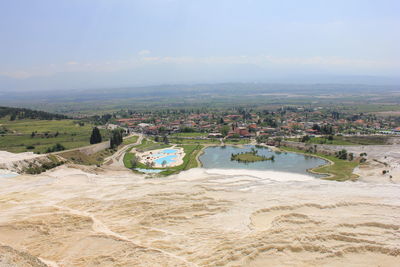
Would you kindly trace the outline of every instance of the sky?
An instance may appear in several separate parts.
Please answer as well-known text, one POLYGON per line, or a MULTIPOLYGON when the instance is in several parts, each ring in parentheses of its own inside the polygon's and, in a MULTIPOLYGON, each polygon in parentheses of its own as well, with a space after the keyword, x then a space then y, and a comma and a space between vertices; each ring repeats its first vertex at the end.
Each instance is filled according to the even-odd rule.
POLYGON ((400 77, 400 0, 282 0, 278 1, 262 0, 83 0, 14 0, 0 2, 0 89, 14 89, 22 88, 36 90, 47 88, 103 87, 192 82, 258 82, 291 79, 289 77, 348 76, 400 77))

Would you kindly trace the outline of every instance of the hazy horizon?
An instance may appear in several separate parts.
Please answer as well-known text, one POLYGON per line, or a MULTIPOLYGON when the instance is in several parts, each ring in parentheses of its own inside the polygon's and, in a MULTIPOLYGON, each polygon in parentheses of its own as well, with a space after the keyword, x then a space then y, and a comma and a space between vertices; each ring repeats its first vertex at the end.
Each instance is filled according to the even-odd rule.
POLYGON ((222 83, 230 82, 291 83, 334 83, 396 85, 400 84, 400 36, 398 32, 400 25, 400 2, 387 0, 383 1, 340 0, 329 3, 311 0, 301 2, 290 0, 277 2, 271 1, 182 1, 176 0, 124 1, 76 1, 52 1, 48 0, 28 1, 4 1, 0 5, 0 23, 2 47, 0 51, 0 90, 41 90, 107 88, 169 84, 222 83))

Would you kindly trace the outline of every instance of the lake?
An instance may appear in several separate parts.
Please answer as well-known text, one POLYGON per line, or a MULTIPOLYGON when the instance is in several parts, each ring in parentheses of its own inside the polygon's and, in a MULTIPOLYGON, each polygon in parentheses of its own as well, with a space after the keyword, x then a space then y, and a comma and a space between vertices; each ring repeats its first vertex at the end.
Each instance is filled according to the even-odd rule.
POLYGON ((228 146, 220 147, 222 146, 209 147, 205 149, 203 154, 199 158, 204 168, 210 169, 214 168, 221 169, 238 169, 261 170, 277 171, 288 172, 311 175, 315 177, 323 177, 324 175, 313 174, 306 171, 308 169, 323 165, 327 163, 325 160, 315 157, 295 153, 283 152, 275 152, 265 147, 257 147, 253 145, 246 145, 241 147, 235 146, 228 146), (258 150, 258 154, 270 157, 274 154, 275 160, 273 161, 269 160, 249 163, 244 163, 235 161, 231 161, 231 154, 251 151, 251 148, 258 150))

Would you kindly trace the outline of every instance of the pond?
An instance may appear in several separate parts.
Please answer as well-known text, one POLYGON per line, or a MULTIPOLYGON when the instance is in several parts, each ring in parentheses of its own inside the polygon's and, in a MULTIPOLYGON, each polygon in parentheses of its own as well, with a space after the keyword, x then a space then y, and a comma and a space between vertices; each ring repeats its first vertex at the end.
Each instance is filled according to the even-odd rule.
POLYGON ((235 146, 221 146, 209 147, 205 149, 203 154, 199 158, 204 168, 213 169, 213 168, 222 169, 238 169, 263 170, 289 172, 301 174, 307 174, 316 177, 323 177, 324 175, 313 174, 308 172, 307 169, 314 168, 326 164, 325 160, 315 157, 295 153, 283 152, 275 152, 265 147, 257 147, 253 145, 246 145, 241 147, 235 146), (262 161, 247 163, 231 161, 231 154, 251 151, 254 147, 258 152, 258 154, 268 157, 274 156, 274 160, 262 161))

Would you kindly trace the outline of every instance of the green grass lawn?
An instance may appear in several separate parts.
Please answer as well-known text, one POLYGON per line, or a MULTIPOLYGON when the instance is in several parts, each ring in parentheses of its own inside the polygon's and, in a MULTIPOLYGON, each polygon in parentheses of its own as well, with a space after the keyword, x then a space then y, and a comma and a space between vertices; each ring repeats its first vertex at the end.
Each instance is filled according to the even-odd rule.
POLYGON ((134 136, 124 139, 122 145, 126 145, 136 143, 139 137, 137 136, 134 136))
MULTIPOLYGON (((57 143, 62 144, 66 149, 70 149, 88 145, 90 145, 89 141, 93 125, 85 123, 82 127, 75 120, 20 120, 12 121, 1 119, 0 123, 2 127, 7 129, 7 133, 0 136, 0 150, 5 150, 11 152, 17 152, 32 151, 38 153, 44 153, 47 149, 57 143), (31 137, 31 132, 35 132, 35 136, 31 137), (35 147, 30 149, 27 147, 35 147), (54 135, 58 132, 57 136, 54 135)), ((104 141, 108 139, 108 133, 104 130, 100 130, 104 141)))
POLYGON ((131 161, 134 156, 134 155, 135 154, 130 152, 132 148, 128 150, 125 154, 123 159, 124 165, 125 167, 130 169, 133 168, 131 161))
POLYGON ((176 138, 170 137, 169 139, 170 143, 177 144, 219 144, 220 142, 220 140, 218 139, 188 139, 176 138))
MULTIPOLYGON (((388 137, 384 136, 334 136, 333 140, 328 140, 327 138, 323 137, 316 137, 310 138, 310 140, 306 143, 317 144, 338 145, 382 145, 386 144, 388 137)), ((298 142, 301 140, 298 138, 289 138, 288 141, 293 141, 298 142)))
POLYGON ((312 169, 315 173, 326 174, 332 174, 333 176, 325 179, 332 180, 343 181, 355 179, 359 176, 353 173, 354 168, 360 164, 358 162, 343 160, 337 158, 333 156, 329 156, 318 153, 309 153, 298 149, 287 147, 279 147, 284 151, 301 153, 309 155, 315 155, 331 161, 335 164, 322 166, 312 169))
POLYGON ((256 162, 261 161, 270 160, 272 159, 264 156, 261 156, 257 154, 250 152, 245 152, 247 153, 242 153, 236 154, 232 156, 231 160, 235 160, 241 162, 256 162))
MULTIPOLYGON (((337 145, 357 145, 357 143, 356 143, 339 138, 335 136, 333 140, 328 140, 327 138, 321 137, 313 137, 308 141, 306 143, 314 144, 318 144, 337 145)), ((301 140, 297 138, 293 138, 289 140, 298 142, 301 140)))
POLYGON ((225 139, 224 142, 226 144, 248 144, 252 141, 249 139, 233 139, 227 138, 229 139, 225 139))
POLYGON ((191 132, 185 133, 186 132, 183 132, 179 133, 175 133, 171 134, 171 137, 207 137, 208 135, 208 133, 191 132))
POLYGON ((172 145, 161 143, 157 143, 146 138, 144 139, 143 139, 141 144, 137 145, 135 148, 139 151, 143 152, 147 151, 160 149, 165 148, 173 146, 172 145))

